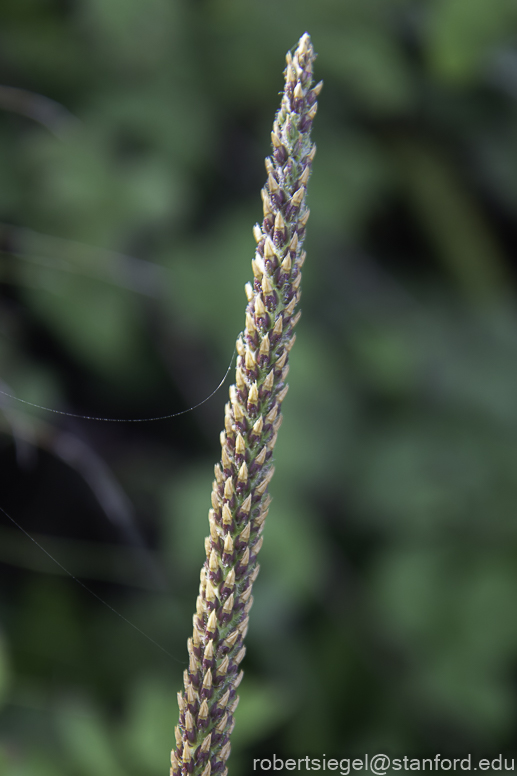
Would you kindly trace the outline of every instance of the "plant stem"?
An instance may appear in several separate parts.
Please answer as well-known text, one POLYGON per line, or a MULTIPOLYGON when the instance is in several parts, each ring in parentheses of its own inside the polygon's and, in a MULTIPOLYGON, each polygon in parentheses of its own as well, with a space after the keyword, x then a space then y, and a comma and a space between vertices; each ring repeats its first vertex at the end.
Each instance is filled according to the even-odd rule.
POLYGON ((294 54, 288 53, 283 97, 272 131, 272 156, 266 159, 267 181, 262 191, 264 217, 262 225, 253 227, 258 249, 252 262, 254 281, 247 284, 246 328, 237 341, 236 379, 225 409, 225 431, 221 433, 222 461, 216 465, 209 516, 210 534, 205 540, 206 560, 202 570, 192 638, 188 640, 189 668, 184 673, 185 692, 177 694, 181 718, 175 731, 177 748, 171 754, 171 776, 225 774, 238 698, 236 691, 244 673, 238 669, 245 654, 244 639, 248 629, 249 611, 253 603, 252 586, 260 570, 256 559, 263 542, 262 533, 271 498, 267 491, 274 472, 272 456, 282 418, 281 406, 287 392, 288 357, 295 340, 294 329, 301 313, 294 313, 300 298, 301 269, 306 255, 302 248, 309 211, 305 206, 306 189, 315 152, 310 133, 322 84, 312 87, 312 67, 315 56, 308 33, 302 36, 294 54))

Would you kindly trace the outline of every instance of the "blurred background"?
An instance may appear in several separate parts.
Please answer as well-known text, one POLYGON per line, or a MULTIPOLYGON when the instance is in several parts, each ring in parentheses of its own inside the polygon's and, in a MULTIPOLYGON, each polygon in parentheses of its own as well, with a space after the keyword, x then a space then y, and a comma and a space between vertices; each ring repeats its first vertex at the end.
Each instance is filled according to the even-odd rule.
POLYGON ((250 774, 254 757, 389 755, 514 755, 517 735, 517 327, 515 247, 517 199, 517 7, 512 0, 317 0, 3 0, 0 7, 0 461, 0 506, 95 595, 89 593, 0 513, 0 773, 9 776, 158 776, 167 772, 201 563, 210 491, 228 385, 191 413, 152 423, 97 422, 74 417, 144 418, 181 412, 205 399, 222 380, 244 321, 244 284, 249 278, 271 127, 283 82, 284 54, 307 29, 319 54, 315 73, 326 82, 313 132, 318 148, 312 180, 302 311, 276 459, 277 470, 251 621, 231 763, 234 776, 250 774), (116 615, 96 595, 164 647, 171 658, 116 615), (51 414, 9 399, 5 393, 70 414, 51 414))

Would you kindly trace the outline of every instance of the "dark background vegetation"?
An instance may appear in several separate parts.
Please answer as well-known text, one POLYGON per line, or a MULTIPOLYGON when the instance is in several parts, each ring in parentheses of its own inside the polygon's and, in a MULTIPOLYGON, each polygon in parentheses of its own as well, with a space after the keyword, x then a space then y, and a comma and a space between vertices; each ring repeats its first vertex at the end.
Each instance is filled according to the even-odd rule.
MULTIPOLYGON (((281 90, 285 51, 308 29, 318 52, 317 77, 326 81, 313 134, 318 148, 312 180, 303 306, 278 448, 277 472, 256 591, 231 761, 233 774, 249 774, 253 757, 357 754, 448 755, 515 753, 517 726, 517 327, 515 254, 517 197, 517 7, 514 0, 317 0, 2 0, 0 11, 0 336, 2 391, 65 412, 114 418, 141 418, 183 411, 207 397, 222 379, 244 320, 244 283, 249 279, 270 128, 281 90)), ((158 776, 167 772, 199 572, 227 384, 208 403, 181 417, 150 423, 104 423, 38 411, 1 395, 0 505, 79 580, 166 648, 172 660, 72 580, 6 517, 0 514, 0 773, 9 776, 158 776)))

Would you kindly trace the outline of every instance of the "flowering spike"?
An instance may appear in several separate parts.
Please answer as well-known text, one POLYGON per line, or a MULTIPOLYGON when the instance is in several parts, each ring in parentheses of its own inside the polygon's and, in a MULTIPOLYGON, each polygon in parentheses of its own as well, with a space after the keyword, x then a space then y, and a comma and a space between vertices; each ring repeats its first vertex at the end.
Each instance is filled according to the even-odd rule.
MULTIPOLYGON (((232 404, 233 413, 235 418, 236 423, 241 424, 244 419, 244 414, 240 404, 237 400, 232 404)), ((223 445, 220 446, 224 449, 223 445)))
POLYGON ((252 268, 254 276, 256 279, 260 279, 263 273, 262 272, 256 259, 252 259, 252 268))
POLYGON ((210 667, 205 674, 202 685, 204 690, 206 691, 211 689, 212 685, 212 673, 210 667))
POLYGON ((287 316, 291 317, 294 311, 297 302, 296 297, 293 297, 293 298, 287 306, 284 311, 287 316))
POLYGON ((289 387, 287 384, 282 390, 278 393, 277 398, 278 403, 282 403, 288 391, 289 387))
POLYGON ((258 495, 262 496, 265 492, 269 483, 273 476, 274 472, 274 467, 272 467, 266 475, 264 479, 260 484, 256 486, 255 490, 258 495))
POLYGON ((239 356, 244 356, 245 352, 245 346, 241 337, 239 337, 236 342, 236 349, 239 356))
POLYGON ((247 496, 247 497, 240 507, 240 512, 248 516, 251 508, 251 494, 247 496))
POLYGON ((239 562, 239 570, 244 569, 246 569, 249 563, 249 558, 250 556, 248 547, 246 547, 245 551, 240 561, 239 562))
POLYGON ((208 752, 210 747, 212 734, 210 732, 203 741, 201 745, 200 750, 201 752, 206 753, 208 752))
POLYGON ((255 517, 253 521, 254 527, 260 527, 264 522, 267 516, 268 512, 268 510, 263 511, 259 516, 255 517))
MULTIPOLYGON (((263 536, 260 536, 260 537, 252 548, 252 552, 254 555, 258 555, 263 543, 263 536)), ((241 595, 241 599, 242 601, 242 597, 241 595)))
MULTIPOLYGON (((251 314, 252 313, 246 313, 246 327, 248 331, 252 334, 257 331, 257 326, 256 328, 255 323, 251 314)), ((246 354, 246 351, 244 351, 243 356, 247 355, 246 354)), ((238 387, 238 382, 237 385, 238 387)))
POLYGON ((206 582, 205 596, 208 603, 212 603, 216 601, 215 600, 216 596, 214 588, 209 579, 207 579, 206 582))
POLYGON ((234 552, 233 551, 233 542, 232 538, 230 534, 227 534, 225 538, 224 545, 224 552, 229 555, 234 552))
POLYGON ((240 598, 240 602, 242 603, 246 603, 250 597, 251 595, 252 589, 252 585, 249 585, 245 592, 241 594, 240 598))
POLYGON ((224 584, 226 588, 230 588, 231 589, 235 584, 235 570, 232 568, 228 573, 225 580, 224 584))
MULTIPOLYGON (((226 675, 229 665, 229 659, 227 655, 226 655, 221 662, 217 670, 217 675, 222 677, 222 676, 226 675)), ((232 599, 232 605, 233 603, 233 593, 231 597, 232 599)))
POLYGON ((274 404, 272 408, 266 417, 265 421, 268 425, 272 424, 275 420, 277 416, 278 412, 278 405, 274 404))
POLYGON ((268 177, 267 185, 271 194, 274 194, 278 192, 280 187, 274 176, 270 173, 268 177))
POLYGON ((323 81, 321 81, 312 88, 312 93, 316 99, 319 95, 322 89, 323 85, 323 81))
POLYGON ((245 361, 246 369, 250 371, 254 370, 256 363, 255 358, 251 350, 248 349, 246 352, 245 361))
MULTIPOLYGON (((292 266, 292 262, 291 260, 290 253, 288 252, 283 260, 281 264, 281 268, 284 273, 286 274, 290 274, 292 266)), ((281 316, 279 316, 280 325, 281 327, 281 323, 282 319, 281 316)), ((280 328, 280 332, 281 334, 281 330, 280 328)))
POLYGON ((269 337, 267 333, 262 339, 260 344, 259 353, 260 355, 265 357, 269 356, 269 350, 270 346, 269 337))
POLYGON ((278 233, 283 233, 285 230, 285 222, 281 212, 279 211, 278 211, 275 217, 274 228, 275 232, 278 233))
POLYGON ((246 653, 246 647, 243 646, 239 651, 235 658, 235 663, 238 665, 243 659, 246 653))
POLYGON ((205 661, 209 661, 213 660, 214 654, 214 648, 213 641, 214 640, 210 639, 207 644, 205 648, 203 658, 205 661))
POLYGON ((282 315, 280 314, 277 318, 275 322, 275 325, 273 329, 273 333, 275 337, 280 337, 282 333, 283 323, 282 319, 282 315))
POLYGON ((263 203, 263 211, 265 219, 272 215, 273 211, 273 206, 269 196, 268 190, 264 187, 261 192, 263 203))
MULTIPOLYGON (((249 393, 248 399, 248 403, 256 405, 258 403, 259 397, 257 384, 258 383, 254 382, 251 387, 249 393)), ((262 350, 262 346, 261 344, 261 348, 262 350)))
POLYGON ((298 236, 299 235, 295 232, 291 241, 289 245, 289 251, 296 255, 298 248, 299 241, 298 236))
POLYGON ((299 185, 304 186, 306 187, 307 185, 310 174, 310 168, 308 165, 304 170, 298 182, 299 185))
POLYGON ((265 242, 264 249, 264 256, 265 260, 273 261, 276 259, 276 255, 273 243, 270 237, 267 237, 265 242))
MULTIPOLYGON (((312 108, 308 111, 307 116, 308 121, 313 121, 316 115, 317 111, 317 104, 314 104, 312 108)), ((308 180, 308 175, 307 178, 308 180)))
POLYGON ((238 637, 239 639, 240 634, 238 630, 234 630, 224 641, 224 645, 230 649, 234 646, 237 641, 238 637))
POLYGON ((263 426, 263 418, 262 416, 257 419, 253 426, 253 432, 256 436, 260 436, 262 434, 263 426))
POLYGON ((206 541, 206 561, 202 572, 192 638, 188 641, 189 667, 184 673, 185 694, 179 693, 180 722, 175 733, 177 749, 171 754, 172 776, 227 776, 226 761, 230 753, 229 737, 234 724, 233 715, 239 698, 234 694, 243 677, 235 670, 245 656, 244 638, 248 628, 248 612, 253 602, 252 587, 258 573, 256 558, 262 544, 262 532, 270 501, 267 490, 274 471, 270 458, 282 417, 279 409, 287 391, 288 354, 294 343, 293 328, 299 317, 295 310, 300 297, 301 268, 306 257, 302 248, 309 211, 304 200, 315 151, 309 133, 317 108, 316 100, 322 85, 312 86, 313 51, 309 35, 303 34, 294 53, 286 56, 285 89, 271 136, 273 153, 266 161, 267 181, 262 191, 264 222, 252 228, 257 250, 252 261, 253 282, 245 285, 247 303, 245 329, 237 341, 236 384, 230 388, 230 402, 226 405, 224 429, 221 435, 221 461, 214 469, 215 477, 209 514, 210 534, 206 541))
POLYGON ((215 511, 210 509, 209 514, 210 534, 212 541, 217 542, 218 538, 217 526, 215 520, 214 514, 210 514, 215 511))
POLYGON ((288 351, 286 350, 285 349, 281 356, 277 359, 275 366, 276 369, 283 369, 284 366, 287 360, 288 355, 288 351))
POLYGON ((304 198, 305 194, 305 188, 302 186, 293 194, 290 201, 291 207, 295 208, 299 208, 304 198))
POLYGON ((234 604, 234 595, 232 592, 230 595, 223 605, 223 610, 224 614, 228 615, 231 614, 234 604))
POLYGON ((265 273, 262 278, 262 290, 264 295, 267 296, 271 295, 273 292, 273 287, 271 281, 265 273))
POLYGON ((185 714, 185 727, 187 731, 192 731, 194 728, 194 720, 192 715, 190 711, 187 710, 185 714))
POLYGON ((283 148, 282 143, 280 137, 275 133, 277 132, 272 131, 271 134, 271 141, 274 148, 283 148))
POLYGON ((235 491, 234 489, 233 482, 231 477, 229 477, 226 481, 224 487, 224 498, 230 501, 235 491))
POLYGON ((271 392, 274 384, 274 370, 271 370, 266 377, 264 381, 263 388, 264 392, 271 392))
POLYGON ((238 481, 242 483, 246 483, 248 479, 248 471, 247 467, 246 462, 243 462, 238 474, 238 481))
POLYGON ((250 537, 250 523, 248 523, 240 534, 239 537, 239 542, 242 544, 247 544, 248 541, 250 537))
POLYGON ((232 467, 231 461, 228 455, 226 448, 223 445, 222 452, 222 459, 223 469, 226 470, 231 470, 231 465, 232 467))
POLYGON ((294 90, 293 94, 296 100, 300 100, 303 99, 304 95, 303 90, 300 83, 298 82, 294 90))
POLYGON ((256 457, 254 462, 256 466, 262 467, 265 461, 266 456, 267 452, 267 448, 263 447, 259 454, 256 457))
POLYGON ((222 734, 224 731, 228 723, 228 715, 226 712, 214 728, 218 732, 216 733, 222 734))
POLYGON ((236 455, 244 455, 246 449, 245 442, 243 436, 239 433, 238 432, 237 437, 235 443, 235 451, 236 455))
MULTIPOLYGON (((255 314, 260 317, 264 316, 266 312, 266 307, 265 309, 264 303, 260 295, 256 297, 255 302, 255 314)), ((247 353, 249 352, 248 350, 247 353)))
POLYGON ((228 526, 231 525, 233 518, 232 513, 227 503, 226 502, 223 506, 222 513, 222 521, 224 526, 228 526))
POLYGON ((211 613, 208 619, 206 627, 208 632, 211 633, 215 633, 215 632, 217 625, 217 621, 216 612, 214 608, 211 613))
MULTIPOLYGON (((236 385, 239 390, 245 390, 246 384, 243 372, 241 368, 237 366, 236 371, 236 385)), ((229 433, 229 430, 231 430, 231 417, 227 416, 225 419, 225 425, 226 433, 229 433), (228 427, 226 427, 226 423, 228 420, 228 427)))

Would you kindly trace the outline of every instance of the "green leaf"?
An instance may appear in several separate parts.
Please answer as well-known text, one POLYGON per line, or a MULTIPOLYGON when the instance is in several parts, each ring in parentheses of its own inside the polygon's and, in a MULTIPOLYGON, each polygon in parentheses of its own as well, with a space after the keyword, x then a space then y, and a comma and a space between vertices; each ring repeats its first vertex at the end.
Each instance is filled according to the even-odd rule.
POLYGON ((121 766, 117 757, 105 722, 94 708, 88 705, 73 703, 60 706, 58 710, 58 724, 64 746, 72 763, 83 776, 125 776, 126 772, 121 766))
POLYGON ((356 24, 351 25, 346 31, 326 29, 319 34, 317 44, 323 55, 322 60, 325 67, 346 86, 348 93, 352 94, 361 105, 371 111, 382 114, 404 112, 412 106, 416 94, 415 85, 410 67, 395 38, 391 36, 381 27, 377 28, 371 24, 356 24))
POLYGON ((6 643, 3 638, 0 638, 0 707, 5 703, 10 684, 11 676, 11 671, 8 659, 6 643))
MULTIPOLYGON (((95 369, 112 376, 131 375, 134 381, 136 373, 145 381, 145 371, 141 361, 142 351, 139 345, 138 313, 133 297, 128 293, 114 287, 82 277, 76 277, 50 270, 41 270, 38 274, 41 286, 37 288, 24 288, 23 293, 27 302, 64 343, 75 357, 86 362, 95 369)), ((32 267, 29 271, 34 278, 32 267)))
POLYGON ((122 739, 132 764, 137 764, 136 771, 146 774, 160 776, 167 765, 169 751, 174 744, 174 735, 170 712, 176 713, 174 707, 175 701, 173 688, 157 677, 141 678, 133 685, 129 709, 129 719, 125 725, 122 739))
POLYGON ((513 26, 517 18, 517 8, 512 0, 493 0, 489 3, 484 0, 437 0, 429 4, 428 11, 430 17, 425 29, 428 59, 431 71, 443 80, 461 84, 477 77, 482 67, 488 64, 490 55, 498 44, 512 40, 513 26))

